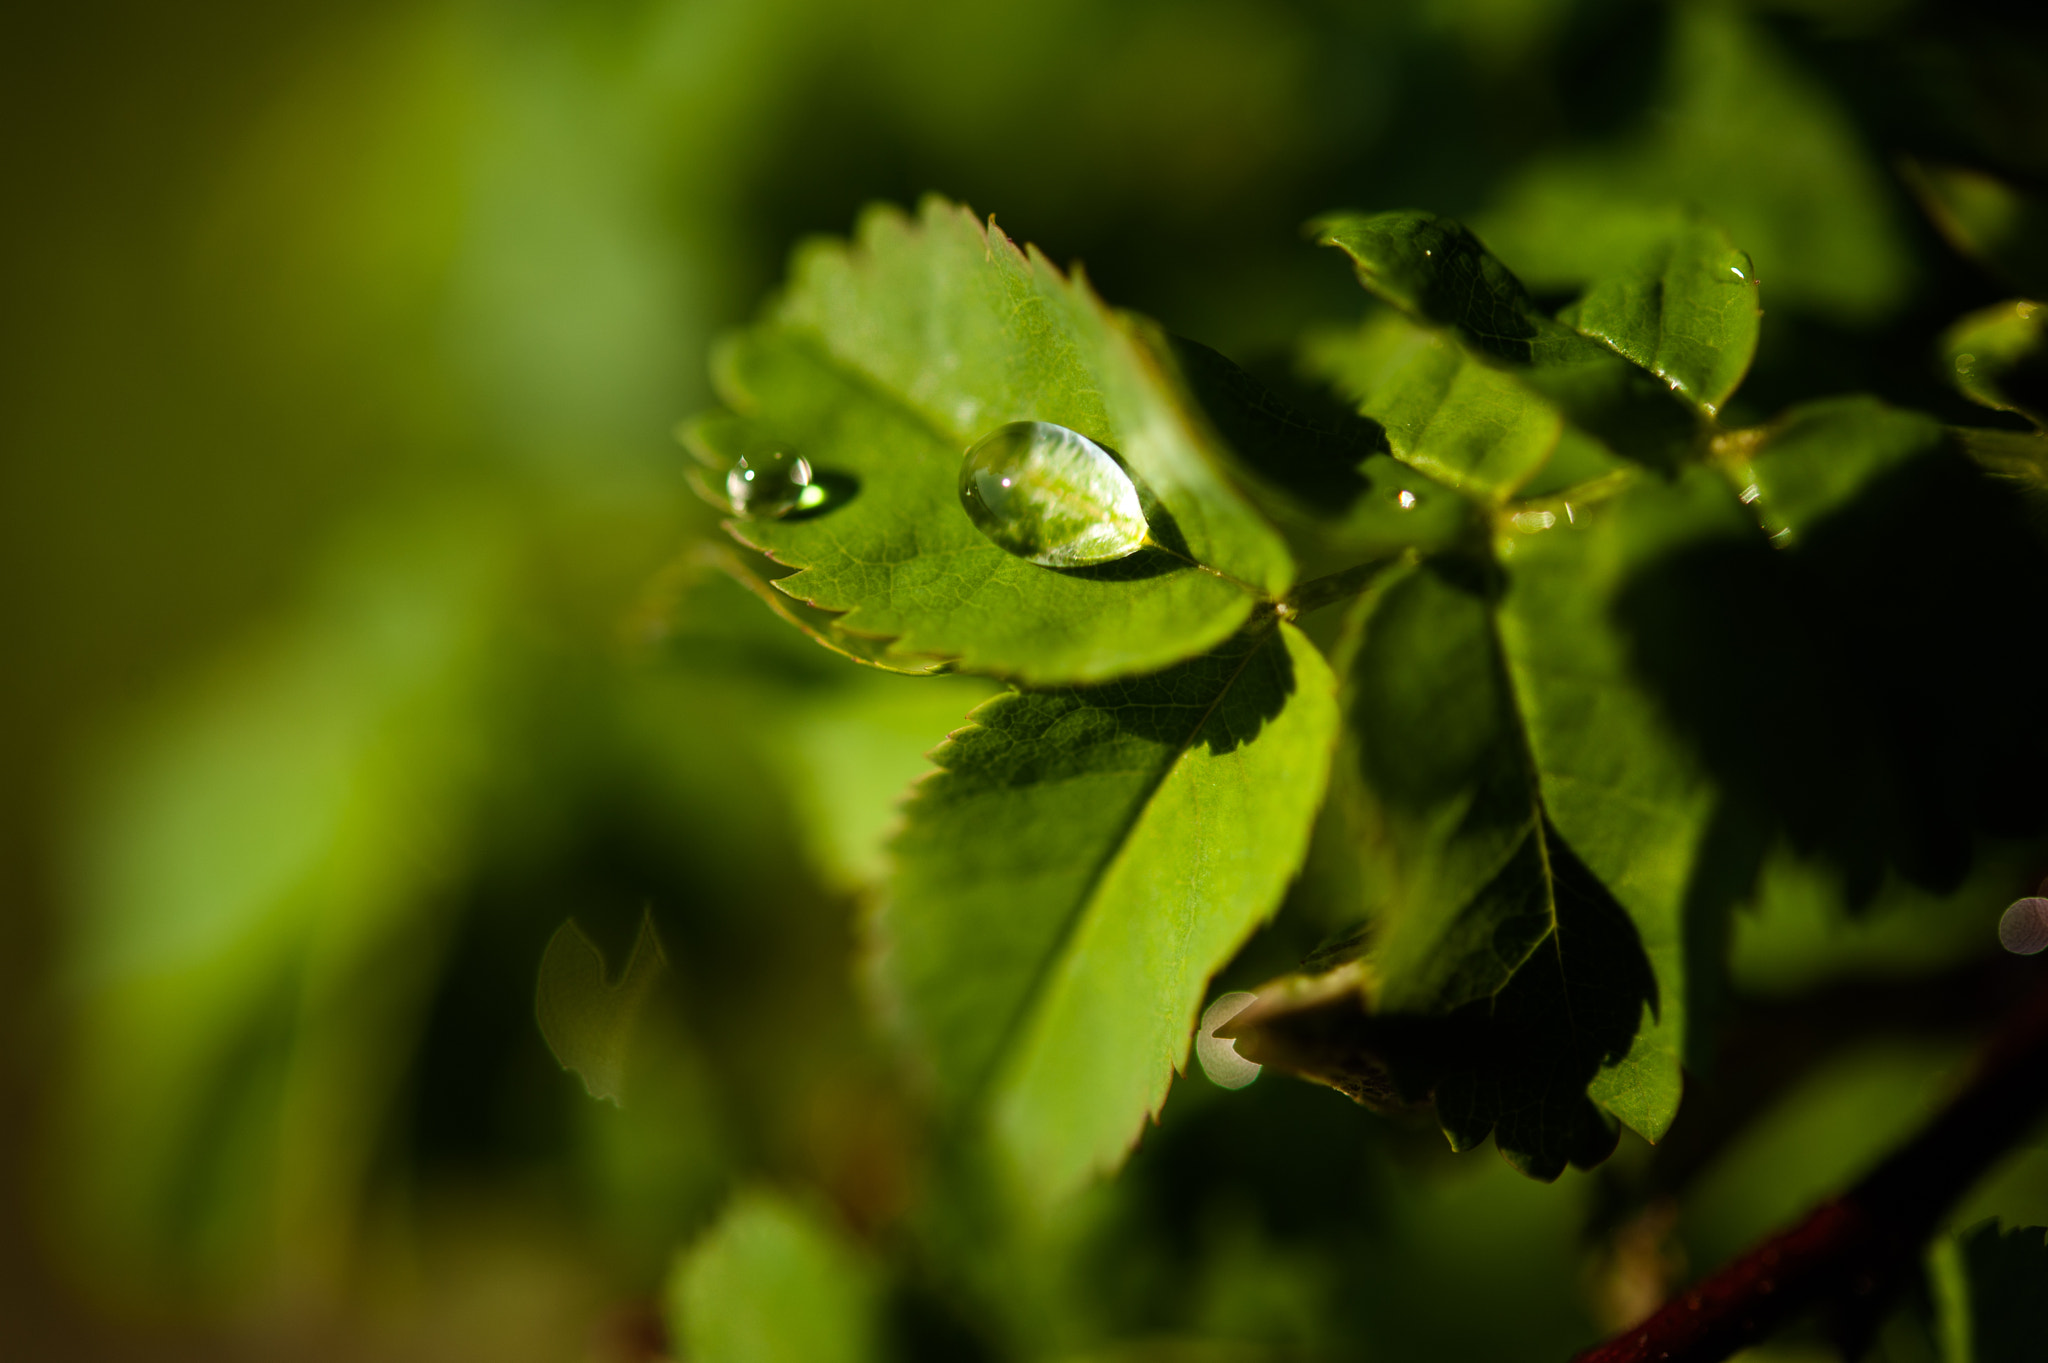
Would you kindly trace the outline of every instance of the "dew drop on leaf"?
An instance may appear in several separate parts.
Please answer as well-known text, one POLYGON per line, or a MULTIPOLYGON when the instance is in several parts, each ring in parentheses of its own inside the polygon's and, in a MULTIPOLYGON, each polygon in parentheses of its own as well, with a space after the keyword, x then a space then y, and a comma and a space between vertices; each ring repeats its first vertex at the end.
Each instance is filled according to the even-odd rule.
POLYGON ((1077 567, 1123 559, 1146 544, 1147 523, 1134 482, 1101 446, 1076 431, 1051 423, 1026 421, 1004 424, 968 448, 959 475, 959 496, 968 516, 989 539, 1012 554, 1049 567, 1077 567))
POLYGON ((727 476, 726 487, 728 497, 735 512, 748 519, 777 519, 802 506, 811 505, 818 490, 812 486, 812 471, 807 461, 793 451, 782 447, 771 447, 748 455, 737 462, 727 476))

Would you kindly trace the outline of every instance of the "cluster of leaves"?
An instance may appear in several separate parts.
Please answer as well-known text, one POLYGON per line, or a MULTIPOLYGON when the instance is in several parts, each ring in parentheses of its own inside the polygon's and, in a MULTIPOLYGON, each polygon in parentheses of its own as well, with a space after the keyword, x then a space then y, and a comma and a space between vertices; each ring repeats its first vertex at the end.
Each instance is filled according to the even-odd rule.
MULTIPOLYGON (((1554 316, 1467 228, 1423 212, 1331 217, 1314 225, 1380 303, 1360 328, 1315 339, 1308 363, 1358 415, 1299 412, 1222 357, 1104 305, 1083 281, 936 198, 915 218, 871 210, 852 245, 812 244, 765 319, 727 344, 716 369, 726 408, 690 426, 691 447, 715 471, 767 440, 799 448, 837 492, 816 511, 734 526, 819 641, 884 669, 967 668, 1014 683, 943 744, 905 805, 886 894, 867 926, 874 988, 956 1134, 990 1153, 1014 1187, 1058 1198, 1121 1162, 1183 1065, 1208 981, 1275 910, 1302 866, 1318 817, 1352 875, 1328 916, 1348 939, 1231 1024, 1244 1052, 1380 1104, 1431 1105, 1454 1149, 1485 1141, 1537 1179, 1605 1159, 1623 1123, 1655 1142, 1677 1113, 1682 1061, 1702 1044, 1719 924, 1775 838, 1831 857, 1865 898, 1887 874, 1950 888, 1967 872, 1978 837, 2038 828, 2048 733, 2037 651, 2012 607, 2048 589, 2048 562, 2025 520, 2043 471, 2039 435, 1998 433, 1999 478, 1937 421, 1860 396, 1816 402, 1743 430, 1716 421, 1749 366, 1761 325, 1756 269, 1719 227, 1679 214, 1554 316), (1160 546, 1108 567, 1053 571, 1011 556, 980 535, 955 500, 960 452, 986 430, 1013 420, 1056 421, 1113 449, 1149 496, 1160 546)), ((1963 324, 1968 394, 2028 414, 2023 377, 2041 353, 2030 304, 1963 324)))

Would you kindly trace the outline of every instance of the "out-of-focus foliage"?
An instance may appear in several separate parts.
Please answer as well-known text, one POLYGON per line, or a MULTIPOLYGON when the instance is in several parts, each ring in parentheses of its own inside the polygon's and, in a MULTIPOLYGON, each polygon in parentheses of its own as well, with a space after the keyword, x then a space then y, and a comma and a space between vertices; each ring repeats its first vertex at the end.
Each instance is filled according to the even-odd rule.
POLYGON ((2002 1228, 1994 1222, 1984 1222, 1937 1244, 1930 1258, 1943 1363, 2016 1363, 2039 1352, 2041 1338, 2038 1317, 2029 1307, 2038 1303, 2048 1276, 2048 1230, 2038 1226, 2002 1228))
POLYGON ((619 968, 608 972, 602 955, 571 919, 554 933, 541 957, 536 986, 536 1023, 558 1064, 579 1074, 592 1097, 622 1101, 625 1070, 643 1008, 662 977, 665 963, 650 917, 644 917, 629 954, 619 968))
POLYGON ((710 1363, 862 1363, 881 1358, 879 1304, 873 1270, 817 1215, 773 1195, 745 1194, 725 1210, 717 1224, 677 1262, 668 1290, 672 1335, 684 1357, 710 1363))
MULTIPOLYGON (((1931 985, 1992 951, 1997 911, 2039 878, 2039 630, 2010 630, 1984 583, 2032 591, 2023 509, 1973 482, 1943 423, 1979 429, 1964 444, 2018 489, 2047 487, 2039 411, 1989 372, 1952 387, 1944 329, 2039 289, 2048 61, 2037 18, 1915 4, 1431 0, 1417 5, 1051 0, 1028 11, 891 0, 626 0, 598 5, 24 8, 7 19, 0 81, 15 210, 1 221, 8 400, 0 405, 0 590, 5 592, 9 1338, 44 1356, 645 1358, 662 1349, 659 1304, 713 1358, 716 1327, 691 1296, 805 1326, 792 1301, 871 1320, 884 1357, 1556 1359, 1852 1176, 1944 1091, 1959 1039, 1984 1019, 1955 1004, 1899 1046, 1849 1045, 1857 991, 1931 985), (1046 284, 1121 373, 1114 401, 1187 419, 1166 445, 1214 440, 1254 469, 1216 499, 1258 507, 1294 539, 1303 574, 1500 530, 1525 582, 1563 581, 1668 533, 1697 551, 1665 576, 1574 598, 1559 585, 1495 613, 1539 770, 1556 786, 1605 751, 1658 748, 1626 774, 1651 792, 1641 828, 1599 835, 1585 813, 1631 790, 1576 790, 1552 810, 1563 840, 1595 874, 1632 877, 1639 861, 1656 921, 1637 928, 1663 989, 1654 1028, 1595 1098, 1659 1135, 1688 1066, 1684 1114, 1654 1150, 1629 1135, 1600 1174, 1525 1181, 1499 1162, 1271 1074, 1237 1095, 1179 1081, 1114 1183, 1021 1210, 958 1153, 858 993, 857 925, 874 915, 900 794, 993 686, 965 676, 899 677, 833 657, 774 616, 719 565, 674 422, 712 400, 713 337, 753 314, 800 238, 843 233, 872 200, 913 206, 927 190, 997 213, 1016 239, 1083 261, 1092 288, 1224 353, 1300 404, 1335 447, 1356 437, 1294 368, 1306 332, 1315 372, 1355 395, 1393 371, 1485 388, 1526 435, 1515 466, 1433 465, 1556 517, 1565 491, 1702 438, 1697 408, 1768 427, 1671 484, 1646 478, 1607 519, 1537 532, 1468 519, 1461 497, 1382 454, 1346 467, 1368 484, 1327 496, 1327 471, 1260 461, 1231 372, 1081 294, 1046 284), (1738 377, 1742 308, 1712 310, 1720 368, 1652 340, 1641 282, 1596 294, 1565 320, 1624 362, 1692 391, 1678 435, 1636 421, 1633 391, 1530 383, 1448 347, 1443 318, 1365 310, 1340 261, 1299 238, 1315 213, 1432 207, 1465 220, 1546 317, 1598 276, 1656 277, 1674 308, 1668 244, 1709 221, 1752 259, 1766 313, 1748 381, 1738 377), (533 1014, 547 942, 573 916, 612 963, 649 913, 674 973, 650 995, 625 1058, 624 1104, 596 1103, 551 1058, 533 1014), (1713 704, 1694 685, 1723 648, 1795 661, 1713 704), (1774 1088, 1739 1024, 1823 996, 1773 1033, 1774 1088), (1669 798, 1706 771, 1761 821, 1669 798), (1748 511, 1793 542, 1725 551, 1715 535, 1748 511), (1719 610, 1716 630, 1661 637, 1674 599, 1719 610), (1564 676, 1544 652, 1562 632, 1602 639, 1564 676)), ((1358 900, 1356 860, 1325 815, 1299 884, 1212 989, 1250 987, 1293 968, 1358 900)), ((1967 1216, 2048 1222, 2048 1156, 2023 1150, 1978 1195, 1967 1216)), ((841 361, 887 368, 853 328, 875 309, 805 323, 841 361)), ((1218 603, 1208 635, 1122 645, 1186 659, 1238 622, 1218 603)), ((1256 548, 1246 574, 1278 589, 1280 553, 1256 548)), ((1306 620, 1318 647, 1333 648, 1344 611, 1306 620)), ((739 349, 783 342, 784 321, 757 326, 739 349)))

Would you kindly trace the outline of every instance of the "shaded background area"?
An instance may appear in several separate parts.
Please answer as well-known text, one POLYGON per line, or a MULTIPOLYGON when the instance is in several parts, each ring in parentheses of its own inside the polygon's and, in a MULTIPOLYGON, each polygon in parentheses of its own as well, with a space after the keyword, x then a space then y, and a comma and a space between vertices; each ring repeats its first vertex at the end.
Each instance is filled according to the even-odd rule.
MULTIPOLYGON (((809 1188, 876 1245, 906 1237, 925 1155, 918 1114, 856 1001, 850 945, 894 796, 987 687, 864 674, 813 648, 690 556, 716 517, 686 494, 672 424, 705 403, 711 340, 758 304, 803 234, 845 231, 862 203, 944 191, 1088 273, 1107 298, 1280 378, 1303 331, 1360 315, 1345 266, 1302 241, 1300 222, 1331 207, 1423 207, 1464 215, 1539 292, 1564 297, 1635 224, 1686 201, 1722 218, 1759 265, 1767 311, 1762 354, 1733 422, 1855 387, 1985 425, 1934 373, 1932 338, 1960 313, 2042 285, 1996 233, 1926 211, 1914 195, 1955 165, 2011 195, 2048 188, 2048 22, 1996 7, 1796 0, 1753 6, 1554 0, 1045 2, 1022 10, 894 0, 524 0, 520 3, 16 7, 0 20, 0 125, 10 209, 0 216, 0 582, 8 639, 0 722, 0 1318, 25 1357, 635 1358, 658 1346, 650 1303, 669 1258, 749 1178, 809 1188), (649 908, 675 965, 624 1109, 591 1103, 532 1026, 533 975, 548 936, 571 914, 617 954, 649 908)), ((1823 1076, 1757 1114, 1713 1161, 1591 1249, 1583 1231, 1637 1165, 1544 1188, 1311 1091, 1268 1081, 1234 1097, 1185 1082, 1130 1173, 1042 1243, 987 1250, 983 1284, 935 1275, 919 1318, 935 1356, 1104 1356, 1135 1341, 1211 1340, 1210 1357, 1312 1357, 1366 1339, 1377 1357, 1555 1357, 1688 1261, 1703 1268, 1841 1180, 1932 1102, 1976 1018, 1964 1001, 1900 1040, 1849 1027, 1815 1050, 1823 1076), (1464 1303, 1477 1283, 1501 1306, 1494 1326, 1464 1303)), ((1970 966, 2003 903, 2005 861, 1947 900, 1896 887, 1845 928, 1830 867, 1785 854, 1735 932, 1736 984, 1765 995, 1970 966)), ((1225 983, 1250 983, 1293 960, 1320 926, 1297 904, 1225 983)), ((2048 1171, 2034 1151, 2003 1174, 1985 1206, 2048 1222, 2048 1171)))

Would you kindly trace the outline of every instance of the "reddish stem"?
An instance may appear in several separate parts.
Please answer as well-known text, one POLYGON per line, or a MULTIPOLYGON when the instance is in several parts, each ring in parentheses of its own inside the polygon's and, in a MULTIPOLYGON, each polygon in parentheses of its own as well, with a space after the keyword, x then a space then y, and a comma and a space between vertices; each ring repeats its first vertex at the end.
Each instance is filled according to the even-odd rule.
POLYGON ((2039 991, 1987 1048, 1969 1085, 1933 1122, 1846 1194, 1819 1207, 1801 1223, 1763 1243, 1662 1307, 1646 1321, 1578 1356, 1574 1363, 1715 1363, 1764 1338, 1792 1318, 1816 1309, 1830 1309, 1851 1339, 1866 1338, 1882 1307, 1910 1281, 1922 1247, 1948 1209, 1997 1158, 2025 1135, 2048 1102, 2048 987, 2039 991))

